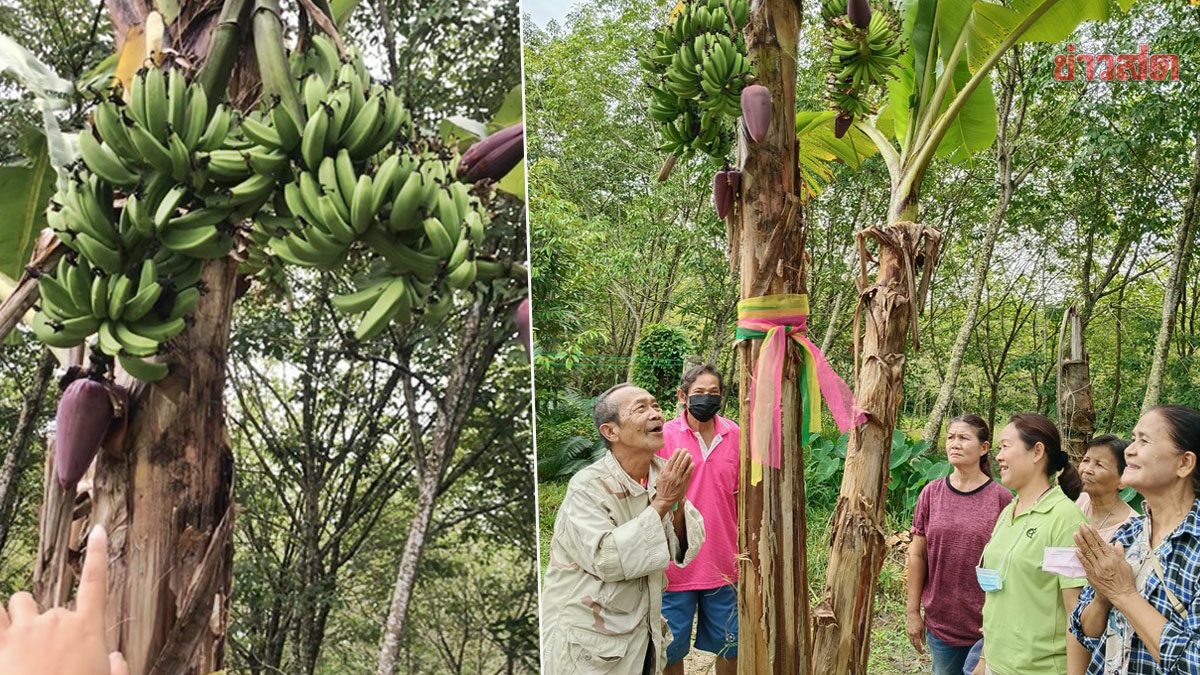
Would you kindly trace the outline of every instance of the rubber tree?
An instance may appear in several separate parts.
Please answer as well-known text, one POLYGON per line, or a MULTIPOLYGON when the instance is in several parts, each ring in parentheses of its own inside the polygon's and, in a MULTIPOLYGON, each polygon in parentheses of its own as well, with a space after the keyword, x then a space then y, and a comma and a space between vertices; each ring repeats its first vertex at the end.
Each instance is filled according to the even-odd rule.
MULTIPOLYGON (((866 673, 870 650, 870 632, 877 578, 885 556, 885 513, 891 441, 901 400, 905 361, 910 335, 917 348, 916 321, 937 259, 940 233, 920 223, 920 189, 935 156, 963 162, 992 146, 997 134, 996 108, 992 94, 991 73, 1010 48, 1021 42, 1058 42, 1068 37, 1083 21, 1108 19, 1108 0, 1016 0, 1006 5, 964 0, 911 0, 902 5, 902 31, 909 45, 896 79, 889 84, 889 102, 874 119, 856 121, 855 126, 875 142, 891 179, 889 208, 877 225, 859 232, 861 332, 856 323, 857 375, 854 395, 869 419, 851 433, 841 488, 831 527, 830 556, 822 600, 813 613, 813 672, 834 675, 866 673), (873 261, 873 279, 867 277, 868 262, 873 261)), ((1121 0, 1126 10, 1133 0, 1121 0)))
POLYGON ((1159 329, 1157 334, 1153 359, 1142 406, 1142 414, 1158 404, 1165 375, 1165 368, 1171 340, 1174 331, 1178 307, 1191 263, 1197 227, 1200 222, 1200 142, 1198 142, 1193 157, 1192 168, 1193 174, 1183 215, 1176 227, 1174 245, 1167 284, 1165 288, 1159 329))

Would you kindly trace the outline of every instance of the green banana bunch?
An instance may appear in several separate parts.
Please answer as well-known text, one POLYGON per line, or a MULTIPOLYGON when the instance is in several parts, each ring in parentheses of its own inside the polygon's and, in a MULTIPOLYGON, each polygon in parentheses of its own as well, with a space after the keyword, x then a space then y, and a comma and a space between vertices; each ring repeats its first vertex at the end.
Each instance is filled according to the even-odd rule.
MULTIPOLYGON (((125 98, 114 91, 102 95, 91 112, 90 125, 78 136, 81 161, 63 188, 52 197, 46 214, 49 225, 70 251, 56 271, 39 279, 40 303, 32 325, 37 336, 51 346, 77 346, 95 335, 99 351, 116 358, 131 375, 146 380, 158 380, 168 372, 166 364, 147 360, 186 327, 185 319, 200 298, 198 286, 202 259, 225 257, 234 245, 232 222, 257 209, 271 191, 250 180, 259 174, 240 174, 225 154, 233 115, 226 105, 210 106, 206 91, 196 82, 189 83, 180 69, 148 68, 136 73, 125 98)), ((287 158, 262 157, 256 152, 242 163, 259 170, 287 168, 287 158)))
POLYGON ((668 153, 685 156, 697 151, 719 158, 726 156, 732 148, 733 133, 726 119, 740 116, 740 96, 742 88, 753 78, 753 69, 748 59, 744 38, 741 33, 749 14, 748 0, 684 0, 666 25, 657 30, 649 53, 639 56, 645 82, 650 94, 648 111, 651 118, 660 124, 663 140, 660 149, 668 153))
MULTIPOLYGON (((453 305, 454 292, 525 270, 521 267, 478 256, 490 218, 484 202, 491 188, 458 179, 458 153, 412 139, 411 117, 392 91, 371 82, 360 57, 353 49, 344 61, 328 37, 316 35, 309 50, 292 56, 291 67, 301 86, 303 120, 272 100, 259 111, 239 116, 223 105, 210 107, 204 90, 177 70, 146 69, 136 74, 126 100, 114 94, 100 98, 79 141, 83 160, 47 208, 47 222, 70 251, 54 271, 41 277, 33 331, 50 346, 72 347, 94 338, 99 352, 115 358, 131 375, 147 381, 164 378, 169 367, 154 359, 187 325, 185 318, 198 304, 203 260, 226 257, 237 245, 241 272, 282 278, 282 262, 327 270, 340 266, 355 249, 370 257, 372 273, 354 291, 333 299, 339 310, 358 317, 355 338, 367 341, 393 323, 417 316, 438 321, 453 305), (241 235, 238 223, 252 221, 241 235)), ((709 114, 690 102, 687 146, 717 142, 716 126, 700 121, 709 114)), ((720 14, 697 14, 703 25, 717 25, 720 14)), ((726 54, 728 39, 711 43, 726 54)))
POLYGON ((826 0, 822 5, 822 15, 826 22, 829 57, 828 99, 842 121, 838 129, 843 134, 854 117, 872 115, 876 108, 872 103, 894 75, 903 49, 902 38, 897 21, 891 11, 872 11, 866 0, 826 0), (850 17, 851 12, 856 15, 857 25, 850 17))
POLYGON ((32 324, 35 335, 49 346, 67 348, 80 345, 93 334, 97 334, 97 344, 102 352, 117 358, 131 375, 149 381, 160 379, 168 372, 166 365, 146 360, 160 353, 164 345, 186 328, 185 316, 193 310, 201 294, 194 282, 185 288, 177 284, 189 279, 178 261, 169 261, 170 267, 182 273, 177 277, 171 274, 165 276, 154 258, 146 258, 134 272, 110 274, 92 266, 84 256, 64 255, 53 273, 43 274, 39 279, 39 300, 32 324))
POLYGON ((222 147, 230 126, 231 113, 226 105, 216 105, 211 111, 206 93, 197 81, 188 83, 181 69, 173 68, 168 73, 158 68, 147 68, 134 75, 126 102, 115 91, 100 101, 92 111, 91 128, 79 134, 79 147, 82 160, 88 169, 112 185, 125 188, 145 183, 153 173, 170 175, 178 183, 188 182, 195 190, 203 187, 207 176, 195 166, 195 154, 222 147))
POLYGON ((353 162, 363 162, 394 142, 399 135, 408 136, 411 130, 411 115, 391 89, 372 83, 359 55, 353 51, 349 60, 343 61, 329 38, 323 34, 313 35, 311 48, 292 57, 291 67, 298 80, 303 106, 304 119, 296 120, 277 100, 260 114, 243 116, 240 126, 241 134, 253 145, 266 152, 281 153, 295 160, 308 171, 316 172, 324 158, 336 156, 341 149, 345 149, 353 162))
POLYGON ((838 19, 846 17, 847 13, 847 0, 822 0, 821 5, 821 17, 823 22, 827 28, 832 28, 838 19))

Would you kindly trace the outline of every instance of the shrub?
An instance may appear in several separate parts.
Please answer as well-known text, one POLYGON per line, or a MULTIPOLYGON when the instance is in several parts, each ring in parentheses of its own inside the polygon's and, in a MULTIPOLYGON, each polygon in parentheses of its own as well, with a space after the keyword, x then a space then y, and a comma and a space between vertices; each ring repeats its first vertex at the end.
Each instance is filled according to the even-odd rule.
POLYGON ((582 468, 602 456, 606 448, 593 426, 592 415, 594 400, 572 391, 567 391, 560 395, 547 400, 539 391, 537 425, 537 457, 539 481, 565 480, 582 468))
POLYGON ((691 349, 690 341, 681 328, 657 324, 652 324, 644 329, 635 351, 632 378, 634 384, 645 389, 655 396, 664 407, 670 407, 682 373, 685 358, 691 349))

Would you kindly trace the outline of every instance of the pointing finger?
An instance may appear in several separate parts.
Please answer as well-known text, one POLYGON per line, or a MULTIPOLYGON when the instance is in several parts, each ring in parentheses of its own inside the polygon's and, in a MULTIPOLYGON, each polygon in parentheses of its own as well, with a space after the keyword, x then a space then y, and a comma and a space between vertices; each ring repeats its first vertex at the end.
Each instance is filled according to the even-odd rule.
POLYGON ((108 540, 106 530, 98 525, 93 527, 89 535, 86 554, 83 566, 77 600, 77 611, 103 623, 107 589, 107 572, 108 540))
POLYGON ((110 675, 129 675, 128 665, 120 652, 113 652, 109 655, 110 675))

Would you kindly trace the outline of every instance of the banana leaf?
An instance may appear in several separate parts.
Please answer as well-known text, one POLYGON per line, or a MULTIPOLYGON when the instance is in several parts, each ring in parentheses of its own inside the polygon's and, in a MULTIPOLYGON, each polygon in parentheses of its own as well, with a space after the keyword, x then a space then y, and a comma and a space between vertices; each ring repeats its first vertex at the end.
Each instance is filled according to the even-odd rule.
POLYGON ((877 152, 877 148, 869 138, 856 128, 851 128, 842 139, 835 138, 834 123, 837 113, 830 111, 800 111, 796 117, 797 148, 805 201, 819 195, 834 178, 834 164, 840 162, 857 170, 863 161, 877 152))
POLYGON ((39 232, 46 226, 45 210, 54 188, 54 172, 50 162, 45 136, 34 130, 29 130, 24 140, 26 156, 30 158, 28 165, 13 165, 0 167, 0 212, 7 215, 0 225, 0 273, 12 279, 18 278, 29 260, 39 232))

